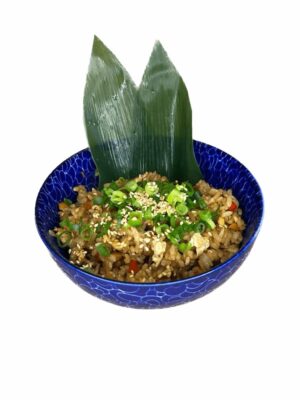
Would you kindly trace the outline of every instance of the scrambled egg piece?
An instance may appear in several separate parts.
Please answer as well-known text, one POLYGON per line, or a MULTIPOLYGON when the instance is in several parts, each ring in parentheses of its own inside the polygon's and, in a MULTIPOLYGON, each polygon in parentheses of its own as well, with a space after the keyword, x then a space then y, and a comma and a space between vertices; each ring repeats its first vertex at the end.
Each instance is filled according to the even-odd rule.
POLYGON ((158 266, 161 261, 166 250, 167 243, 163 241, 156 241, 152 243, 152 249, 154 253, 152 259, 157 266, 158 266))
POLYGON ((202 237, 200 233, 194 233, 190 240, 191 245, 195 247, 196 249, 197 256, 201 255, 209 246, 209 239, 205 237, 202 237))

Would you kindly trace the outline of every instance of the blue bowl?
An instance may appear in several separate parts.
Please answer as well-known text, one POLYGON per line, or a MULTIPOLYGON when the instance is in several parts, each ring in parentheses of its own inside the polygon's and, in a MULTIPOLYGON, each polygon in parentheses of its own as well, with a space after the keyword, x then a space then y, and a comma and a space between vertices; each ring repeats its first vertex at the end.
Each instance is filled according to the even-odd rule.
POLYGON ((243 217, 247 225, 241 249, 230 259, 207 272, 193 277, 170 282, 158 283, 130 283, 110 280, 93 275, 76 267, 69 262, 66 250, 58 247, 56 239, 49 235, 48 231, 59 224, 58 203, 65 198, 75 200, 76 196, 72 189, 75 185, 85 185, 89 190, 98 185, 98 179, 95 175, 95 166, 88 149, 83 150, 72 156, 62 163, 50 174, 41 187, 37 198, 35 212, 37 228, 41 238, 56 262, 60 267, 75 283, 88 292, 104 300, 123 306, 138 308, 160 308, 178 305, 198 298, 207 294, 225 282, 243 263, 250 251, 258 234, 262 220, 263 212, 263 197, 259 186, 252 174, 238 161, 224 152, 216 148, 194 140, 194 150, 198 162, 206 180, 215 187, 227 189, 232 188, 235 195, 238 199, 243 210, 243 217))

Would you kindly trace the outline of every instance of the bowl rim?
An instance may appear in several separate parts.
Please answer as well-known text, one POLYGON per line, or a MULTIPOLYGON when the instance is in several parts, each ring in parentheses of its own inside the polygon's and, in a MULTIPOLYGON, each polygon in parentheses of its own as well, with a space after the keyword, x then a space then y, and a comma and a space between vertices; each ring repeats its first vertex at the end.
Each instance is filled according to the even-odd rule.
POLYGON ((208 271, 189 277, 176 280, 161 282, 132 282, 115 280, 92 274, 70 263, 69 260, 60 255, 50 244, 41 230, 37 218, 38 205, 41 192, 45 184, 52 174, 61 166, 79 154, 85 151, 89 151, 89 148, 85 148, 68 157, 53 169, 43 182, 39 190, 35 203, 35 224, 39 235, 41 239, 55 261, 59 260, 69 268, 88 277, 116 285, 142 287, 167 286, 191 282, 203 277, 204 278, 208 276, 212 273, 218 272, 219 270, 226 269, 226 267, 237 259, 246 252, 254 243, 260 231, 264 217, 264 197, 260 186, 256 179, 246 166, 230 154, 214 146, 194 139, 192 144, 201 144, 217 150, 231 157, 235 161, 237 162, 248 172, 257 188, 257 193, 261 200, 261 207, 257 225, 254 231, 251 235, 247 243, 240 248, 234 255, 224 262, 213 267, 208 271))

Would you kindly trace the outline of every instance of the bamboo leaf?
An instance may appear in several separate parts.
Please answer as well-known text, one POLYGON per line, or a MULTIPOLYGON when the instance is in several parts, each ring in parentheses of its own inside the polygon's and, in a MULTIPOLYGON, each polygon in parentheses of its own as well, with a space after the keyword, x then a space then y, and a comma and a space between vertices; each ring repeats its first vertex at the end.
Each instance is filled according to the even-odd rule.
POLYGON ((151 56, 140 86, 138 90, 124 68, 117 59, 96 36, 93 45, 84 96, 84 118, 88 140, 91 152, 100 176, 100 184, 117 179, 121 176, 131 178, 146 171, 155 171, 167 176, 171 181, 177 179, 181 181, 188 180, 193 183, 199 180, 202 176, 194 155, 192 140, 192 114, 187 90, 182 79, 169 59, 160 43, 156 43, 151 56))
POLYGON ((155 45, 140 85, 138 92, 141 111, 142 130, 135 140, 136 148, 135 153, 140 155, 136 158, 138 171, 156 171, 172 180, 177 179, 181 181, 189 180, 193 184, 203 177, 196 160, 193 149, 192 134, 192 112, 187 90, 181 77, 169 59, 161 44, 158 41, 155 45))
POLYGON ((121 176, 128 178, 134 173, 134 156, 132 143, 135 142, 137 134, 137 121, 136 117, 137 99, 137 90, 129 75, 117 59, 103 43, 95 36, 92 51, 84 95, 84 120, 90 149, 97 168, 99 172, 101 184, 117 179, 121 176))

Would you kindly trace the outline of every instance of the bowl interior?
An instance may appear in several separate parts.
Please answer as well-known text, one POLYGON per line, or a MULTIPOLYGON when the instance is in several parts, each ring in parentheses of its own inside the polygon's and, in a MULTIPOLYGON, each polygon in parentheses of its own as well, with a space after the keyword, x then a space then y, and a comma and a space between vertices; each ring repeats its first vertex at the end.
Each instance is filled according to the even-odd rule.
MULTIPOLYGON (((263 200, 261 191, 255 179, 249 171, 238 161, 226 153, 212 146, 200 142, 194 141, 194 149, 197 160, 204 175, 205 180, 217 188, 232 189, 234 194, 238 199, 243 212, 243 217, 247 226, 244 236, 242 247, 257 235, 262 218, 263 208, 263 200)), ((48 249, 63 257, 67 262, 68 258, 66 249, 61 249, 57 244, 56 239, 49 235, 48 231, 56 226, 59 222, 58 211, 58 203, 65 198, 69 198, 74 201, 77 193, 73 192, 73 187, 79 185, 85 185, 89 190, 98 185, 98 178, 95 174, 95 166, 88 149, 85 149, 72 156, 57 167, 48 177, 43 184, 38 195, 36 205, 36 222, 39 233, 41 237, 48 249)))

